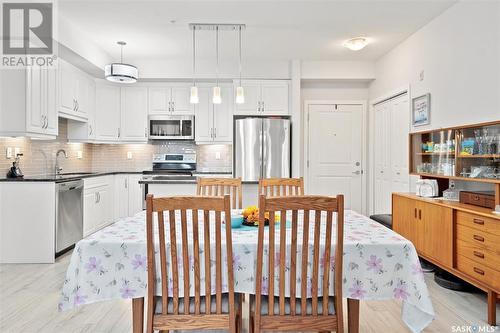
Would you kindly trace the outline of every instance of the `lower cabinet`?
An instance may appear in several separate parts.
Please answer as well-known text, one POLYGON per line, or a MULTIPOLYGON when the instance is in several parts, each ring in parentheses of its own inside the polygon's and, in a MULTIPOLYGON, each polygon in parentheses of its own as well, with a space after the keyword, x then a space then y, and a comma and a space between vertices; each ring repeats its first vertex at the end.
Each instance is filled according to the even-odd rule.
POLYGON ((393 229, 414 244, 419 254, 434 260, 447 267, 453 267, 453 210, 450 208, 393 194, 393 229))
POLYGON ((101 177, 90 178, 84 180, 84 218, 83 227, 84 237, 112 223, 113 219, 113 176, 103 176, 101 177))
POLYGON ((142 210, 142 187, 139 181, 143 176, 140 174, 117 174, 115 177, 115 198, 114 202, 115 214, 115 219, 134 215, 142 210))

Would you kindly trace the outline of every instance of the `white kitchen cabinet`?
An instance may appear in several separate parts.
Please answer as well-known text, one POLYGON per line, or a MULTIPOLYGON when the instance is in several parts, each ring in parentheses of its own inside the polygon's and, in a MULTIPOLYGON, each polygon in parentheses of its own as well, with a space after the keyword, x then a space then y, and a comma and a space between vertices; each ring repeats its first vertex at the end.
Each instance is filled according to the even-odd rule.
MULTIPOLYGON (((245 95, 245 103, 241 104, 235 104, 235 114, 242 115, 289 115, 289 80, 246 80, 242 82, 245 95)), ((234 81, 234 92, 239 84, 239 81, 234 81)))
POLYGON ((91 81, 89 87, 87 104, 86 108, 88 117, 87 122, 76 121, 68 120, 68 140, 76 142, 94 142, 96 138, 96 85, 94 81, 91 81))
POLYGON ((83 223, 84 237, 112 223, 114 219, 113 209, 114 199, 114 195, 113 191, 114 187, 114 180, 113 176, 99 176, 101 177, 84 178, 84 202, 83 223))
POLYGON ((212 101, 211 88, 207 87, 199 87, 198 92, 200 101, 195 107, 195 141, 198 143, 232 143, 233 113, 233 100, 232 87, 228 86, 222 86, 221 89, 222 104, 213 104, 212 101))
POLYGON ((95 139, 98 141, 110 141, 115 142, 119 140, 120 136, 120 87, 113 85, 100 82, 96 84, 96 103, 95 126, 95 139))
POLYGON ((141 184, 139 184, 139 180, 142 178, 142 174, 117 174, 115 177, 115 195, 114 199, 115 219, 117 219, 134 215, 142 210, 143 196, 141 184))
POLYGON ((57 96, 57 70, 45 68, 30 68, 15 70, 2 70, 0 77, 0 135, 5 136, 26 136, 43 139, 54 139, 58 133, 57 96))
POLYGON ((150 87, 148 94, 149 114, 156 114, 189 115, 194 113, 193 105, 190 102, 190 85, 174 85, 176 86, 156 87, 150 87))
POLYGON ((147 88, 141 87, 123 87, 121 90, 120 135, 120 140, 134 142, 147 142, 148 137, 147 124, 148 93, 147 88))
POLYGON ((78 69, 74 66, 60 59, 59 66, 60 84, 59 89, 60 93, 59 108, 59 115, 62 117, 78 121, 87 121, 87 113, 89 106, 89 91, 91 90, 93 79, 82 71, 78 69))

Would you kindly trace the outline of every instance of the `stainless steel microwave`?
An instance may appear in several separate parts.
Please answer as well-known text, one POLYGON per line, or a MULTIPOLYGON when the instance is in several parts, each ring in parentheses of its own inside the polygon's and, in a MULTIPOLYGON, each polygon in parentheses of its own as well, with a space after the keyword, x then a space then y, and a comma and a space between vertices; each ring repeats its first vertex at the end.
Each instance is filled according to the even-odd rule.
POLYGON ((174 140, 194 140, 194 116, 158 115, 149 115, 149 139, 174 140))

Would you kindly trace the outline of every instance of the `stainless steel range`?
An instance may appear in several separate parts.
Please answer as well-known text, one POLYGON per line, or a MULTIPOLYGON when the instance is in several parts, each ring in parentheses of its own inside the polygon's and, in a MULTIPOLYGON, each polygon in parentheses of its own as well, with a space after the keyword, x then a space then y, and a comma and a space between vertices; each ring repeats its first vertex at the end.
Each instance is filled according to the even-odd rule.
MULTIPOLYGON (((159 180, 166 181, 170 180, 174 181, 179 180, 194 180, 193 172, 196 172, 196 153, 192 152, 193 153, 161 154, 154 154, 152 164, 153 162, 152 170, 143 171, 143 175, 142 180, 146 181, 159 180)), ((148 192, 148 183, 143 183, 143 194, 144 200, 148 192)), ((145 200, 142 207, 145 209, 145 200)))

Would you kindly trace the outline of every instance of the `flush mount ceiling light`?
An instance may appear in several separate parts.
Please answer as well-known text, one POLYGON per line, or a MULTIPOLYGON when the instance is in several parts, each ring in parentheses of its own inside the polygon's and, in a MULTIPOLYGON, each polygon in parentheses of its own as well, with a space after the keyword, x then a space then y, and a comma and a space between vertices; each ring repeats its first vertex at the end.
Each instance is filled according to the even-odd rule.
POLYGON ((105 66, 105 77, 108 81, 120 83, 135 83, 138 78, 138 70, 135 66, 128 64, 123 63, 123 47, 127 43, 123 41, 118 41, 117 44, 121 46, 121 51, 120 63, 112 63, 105 66))
POLYGON ((343 44, 343 46, 353 51, 357 51, 363 49, 368 43, 368 39, 365 37, 356 37, 345 41, 343 44))

